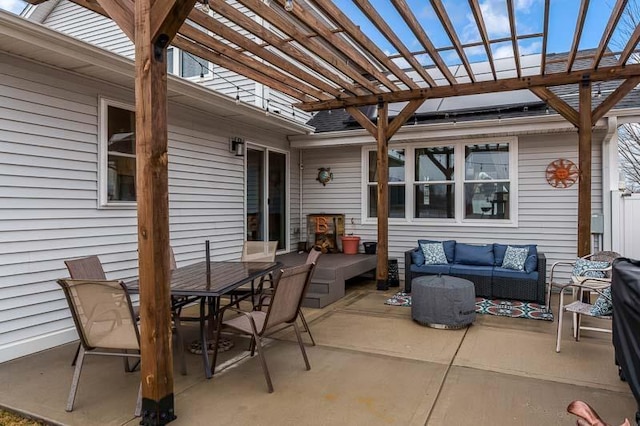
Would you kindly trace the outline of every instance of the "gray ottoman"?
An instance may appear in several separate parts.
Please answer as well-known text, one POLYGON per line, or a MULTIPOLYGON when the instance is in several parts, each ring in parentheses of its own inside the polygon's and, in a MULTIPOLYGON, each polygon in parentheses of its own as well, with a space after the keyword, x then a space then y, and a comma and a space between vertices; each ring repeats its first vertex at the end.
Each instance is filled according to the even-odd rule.
POLYGON ((456 329, 464 327, 475 320, 475 288, 472 282, 464 279, 443 275, 436 276, 421 276, 412 280, 412 318, 418 323, 436 328, 456 329))

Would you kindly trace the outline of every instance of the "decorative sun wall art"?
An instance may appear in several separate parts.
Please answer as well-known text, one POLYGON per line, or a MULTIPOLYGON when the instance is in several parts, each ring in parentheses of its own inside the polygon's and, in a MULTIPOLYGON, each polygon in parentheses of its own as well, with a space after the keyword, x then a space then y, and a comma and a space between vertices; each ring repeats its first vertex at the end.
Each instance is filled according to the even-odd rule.
POLYGON ((568 188, 577 182, 579 177, 579 171, 577 165, 570 160, 564 159, 557 159, 550 163, 549 164, 546 169, 546 178, 549 185, 558 188, 568 188))

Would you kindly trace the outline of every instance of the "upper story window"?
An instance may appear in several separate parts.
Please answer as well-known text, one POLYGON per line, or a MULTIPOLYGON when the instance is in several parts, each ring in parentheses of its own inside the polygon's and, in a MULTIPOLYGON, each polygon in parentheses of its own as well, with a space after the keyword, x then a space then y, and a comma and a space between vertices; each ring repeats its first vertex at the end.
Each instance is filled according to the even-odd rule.
MULTIPOLYGON (((491 220, 514 222, 515 198, 512 194, 515 183, 515 139, 472 143, 462 141, 455 143, 408 144, 403 147, 395 147, 389 150, 389 218, 405 218, 410 221, 436 220, 456 223, 491 220)), ((377 152, 372 149, 364 149, 363 165, 367 188, 366 194, 365 219, 377 217, 377 152)))
POLYGON ((100 149, 100 198, 102 206, 133 204, 136 200, 136 162, 135 113, 133 107, 101 98, 100 105, 101 122, 100 149))
POLYGON ((167 72, 186 78, 212 78, 211 65, 209 62, 194 55, 172 46, 167 49, 167 72))

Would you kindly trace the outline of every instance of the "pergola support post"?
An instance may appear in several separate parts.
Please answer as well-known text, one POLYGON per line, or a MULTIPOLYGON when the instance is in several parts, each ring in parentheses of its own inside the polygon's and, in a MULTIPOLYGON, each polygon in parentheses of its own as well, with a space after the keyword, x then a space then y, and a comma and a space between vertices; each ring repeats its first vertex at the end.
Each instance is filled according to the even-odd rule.
POLYGON ((388 165, 388 139, 387 135, 388 119, 388 103, 378 103, 377 111, 378 115, 377 120, 377 214, 377 262, 376 277, 378 290, 388 290, 388 226, 389 206, 388 183, 389 174, 388 165))
POLYGON ((591 85, 591 81, 586 75, 579 85, 579 124, 578 131, 579 141, 578 146, 579 166, 578 211, 578 256, 585 256, 591 252, 591 181, 592 175, 591 171, 592 167, 592 117, 591 106, 592 102, 591 85))

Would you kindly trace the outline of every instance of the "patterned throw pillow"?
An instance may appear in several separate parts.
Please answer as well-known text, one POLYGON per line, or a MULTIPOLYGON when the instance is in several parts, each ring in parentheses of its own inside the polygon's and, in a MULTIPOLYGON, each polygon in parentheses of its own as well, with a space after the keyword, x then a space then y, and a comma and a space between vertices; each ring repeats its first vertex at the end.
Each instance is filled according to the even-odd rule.
POLYGON ((604 278, 605 276, 604 271, 592 270, 590 269, 604 269, 609 267, 611 265, 607 262, 603 261, 592 261, 580 258, 576 260, 575 265, 573 271, 573 276, 585 276, 595 278, 604 278))
POLYGON ((602 292, 590 310, 592 315, 597 316, 607 316, 612 315, 613 311, 613 307, 611 297, 611 287, 606 287, 602 292))
POLYGON ((440 241, 440 243, 421 243, 420 246, 424 255, 425 260, 424 264, 427 265, 448 264, 443 245, 440 241))
POLYGON ((503 259, 502 268, 516 270, 520 271, 524 271, 524 266, 528 255, 529 249, 527 248, 523 248, 508 246, 505 252, 504 261, 503 259))

